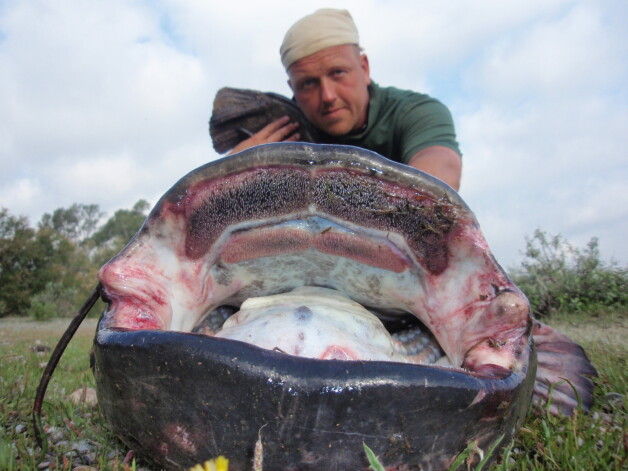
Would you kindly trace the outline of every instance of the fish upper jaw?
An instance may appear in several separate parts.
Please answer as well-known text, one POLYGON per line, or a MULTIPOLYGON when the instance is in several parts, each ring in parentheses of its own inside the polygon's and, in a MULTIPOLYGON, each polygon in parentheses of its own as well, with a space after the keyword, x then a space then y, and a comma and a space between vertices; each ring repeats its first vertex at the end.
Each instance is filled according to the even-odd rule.
MULTIPOLYGON (((450 365, 497 376, 520 367, 519 355, 526 342, 529 310, 527 301, 499 271, 490 271, 490 259, 484 259, 483 251, 451 250, 451 269, 435 277, 423 272, 403 239, 397 235, 338 223, 320 216, 299 216, 276 221, 239 225, 217 239, 213 249, 200 259, 185 258, 183 247, 173 250, 161 243, 171 237, 139 237, 128 256, 122 256, 105 265, 100 274, 111 302, 108 325, 121 328, 190 331, 208 311, 221 304, 241 305, 246 310, 247 297, 264 295, 265 291, 284 292, 303 285, 340 287, 353 298, 368 305, 393 306, 413 314, 431 330, 447 355, 450 365)), ((390 336, 386 333, 379 340, 388 343, 388 353, 380 355, 374 345, 359 345, 374 341, 350 339, 331 340, 322 348, 313 353, 305 353, 296 335, 292 336, 293 343, 279 342, 271 335, 290 336, 288 332, 293 326, 274 318, 275 328, 256 333, 257 340, 248 342, 267 348, 318 358, 408 361, 390 349, 390 336)), ((245 341, 256 328, 236 329, 237 317, 217 336, 245 341)))

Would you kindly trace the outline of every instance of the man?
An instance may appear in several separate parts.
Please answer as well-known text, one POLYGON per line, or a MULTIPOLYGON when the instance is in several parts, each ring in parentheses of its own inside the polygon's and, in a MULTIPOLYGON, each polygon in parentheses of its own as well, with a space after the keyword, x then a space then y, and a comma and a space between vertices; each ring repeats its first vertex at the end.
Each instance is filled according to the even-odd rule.
MULTIPOLYGON (((461 173, 461 158, 450 113, 444 105, 426 95, 396 89, 380 87, 371 80, 368 58, 360 50, 358 32, 350 14, 347 10, 323 9, 301 19, 288 30, 280 49, 282 61, 288 75, 288 82, 297 104, 309 121, 324 134, 323 142, 352 145, 369 149, 393 160, 407 164, 441 179, 455 189, 459 190, 461 173)), ((238 144, 230 153, 235 153, 256 145, 274 142, 299 140, 298 123, 291 123, 287 116, 269 124, 254 135, 238 144)))

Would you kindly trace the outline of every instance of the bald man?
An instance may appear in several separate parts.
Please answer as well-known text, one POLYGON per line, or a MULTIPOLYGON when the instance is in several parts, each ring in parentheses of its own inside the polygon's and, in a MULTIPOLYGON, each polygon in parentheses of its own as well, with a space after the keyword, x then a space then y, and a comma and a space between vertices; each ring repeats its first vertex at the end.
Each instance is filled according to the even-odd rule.
MULTIPOLYGON (((351 16, 347 10, 322 9, 299 20, 287 31, 280 49, 282 62, 288 75, 288 82, 297 104, 307 119, 323 133, 322 142, 357 146, 374 151, 392 160, 409 165, 439 178, 458 191, 461 177, 461 157, 450 112, 442 103, 426 95, 389 87, 381 87, 371 80, 368 57, 360 51, 358 31, 351 16)), ((254 135, 238 144, 230 153, 235 153, 256 145, 275 142, 299 140, 298 123, 290 122, 287 116, 269 124, 254 135)))

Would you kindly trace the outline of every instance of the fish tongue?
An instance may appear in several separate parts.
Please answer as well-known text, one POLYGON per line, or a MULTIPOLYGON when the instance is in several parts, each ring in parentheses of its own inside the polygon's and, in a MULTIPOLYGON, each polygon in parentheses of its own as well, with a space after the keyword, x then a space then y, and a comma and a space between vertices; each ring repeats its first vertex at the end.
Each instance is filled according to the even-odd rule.
POLYGON ((395 351, 394 341, 379 319, 360 305, 334 290, 315 287, 302 287, 290 292, 264 297, 250 298, 243 303, 240 310, 227 320, 216 336, 223 338, 242 341, 264 348, 304 357, 322 359, 386 361, 406 361, 405 357, 395 351))

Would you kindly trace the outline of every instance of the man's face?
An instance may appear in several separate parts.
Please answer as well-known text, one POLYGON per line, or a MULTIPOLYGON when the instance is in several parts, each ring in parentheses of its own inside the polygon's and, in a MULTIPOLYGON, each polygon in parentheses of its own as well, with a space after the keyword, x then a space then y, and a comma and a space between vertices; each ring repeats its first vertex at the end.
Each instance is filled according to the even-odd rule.
POLYGON ((334 136, 341 136, 360 129, 366 124, 369 99, 368 86, 371 83, 367 56, 359 54, 357 47, 352 45, 341 45, 325 49, 297 61, 288 69, 289 83, 299 107, 310 122, 319 129, 334 136))

